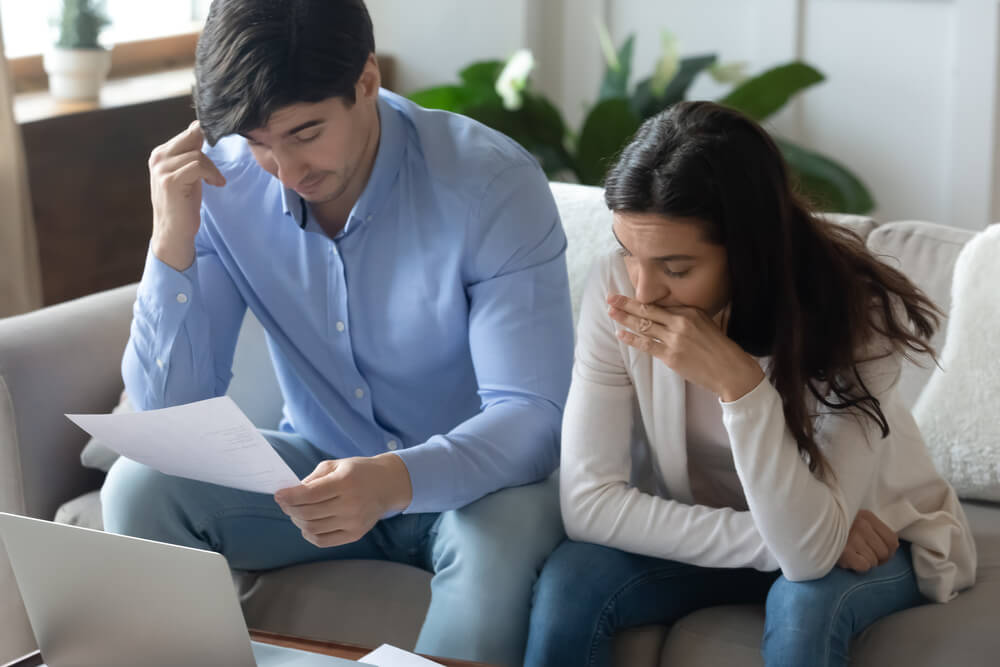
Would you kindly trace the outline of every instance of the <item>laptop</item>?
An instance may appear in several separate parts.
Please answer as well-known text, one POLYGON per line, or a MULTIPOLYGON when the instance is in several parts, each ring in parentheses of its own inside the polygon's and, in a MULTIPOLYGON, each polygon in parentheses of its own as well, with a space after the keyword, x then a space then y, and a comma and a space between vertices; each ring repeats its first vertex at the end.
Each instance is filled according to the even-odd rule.
POLYGON ((216 553, 108 533, 0 512, 0 531, 40 652, 47 664, 102 667, 123 666, 175 667, 182 665, 250 667, 332 667, 363 664, 337 658, 251 641, 225 557, 216 553))

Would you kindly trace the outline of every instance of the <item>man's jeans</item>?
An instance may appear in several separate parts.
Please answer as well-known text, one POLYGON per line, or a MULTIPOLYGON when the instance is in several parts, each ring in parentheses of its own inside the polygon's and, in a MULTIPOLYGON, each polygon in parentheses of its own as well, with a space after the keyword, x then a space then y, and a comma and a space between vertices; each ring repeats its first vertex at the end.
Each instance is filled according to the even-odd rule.
MULTIPOLYGON (((507 665, 521 665, 528 628, 533 586, 547 556, 564 537, 559 508, 556 480, 498 491, 460 509, 436 514, 399 515, 381 521, 360 541, 324 550, 309 543, 269 495, 247 492, 166 475, 122 457, 112 468, 101 492, 105 529, 112 532, 223 553, 234 570, 265 570, 314 561, 341 559, 367 559, 388 560, 413 565, 432 572, 430 606, 415 649, 420 652, 507 665)), ((263 434, 300 478, 308 475, 326 456, 300 436, 266 430, 263 434)))
POLYGON ((668 625, 695 610, 718 605, 766 602, 765 630, 761 650, 768 667, 825 667, 848 664, 850 639, 885 615, 926 602, 917 588, 908 544, 904 542, 888 562, 862 575, 836 567, 825 577, 811 581, 792 583, 776 572, 766 573, 748 569, 722 569, 706 568, 633 554, 598 545, 566 541, 551 555, 538 582, 525 662, 527 667, 560 666, 609 666, 612 660, 612 637, 618 630, 652 624, 668 625))

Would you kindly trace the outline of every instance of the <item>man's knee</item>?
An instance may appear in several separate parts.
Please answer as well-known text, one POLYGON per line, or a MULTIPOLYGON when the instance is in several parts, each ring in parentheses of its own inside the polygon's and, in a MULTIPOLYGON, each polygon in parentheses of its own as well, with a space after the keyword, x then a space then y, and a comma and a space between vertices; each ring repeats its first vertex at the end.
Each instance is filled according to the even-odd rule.
POLYGON ((439 530, 451 533, 445 538, 476 552, 481 557, 511 565, 512 561, 527 560, 539 568, 552 550, 563 540, 565 535, 560 513, 557 481, 551 479, 539 483, 499 490, 463 508, 444 514, 439 530))
POLYGON ((100 493, 104 528, 108 532, 163 541, 166 537, 163 533, 166 516, 173 504, 171 500, 175 493, 175 487, 180 480, 162 473, 121 456, 111 468, 100 493))

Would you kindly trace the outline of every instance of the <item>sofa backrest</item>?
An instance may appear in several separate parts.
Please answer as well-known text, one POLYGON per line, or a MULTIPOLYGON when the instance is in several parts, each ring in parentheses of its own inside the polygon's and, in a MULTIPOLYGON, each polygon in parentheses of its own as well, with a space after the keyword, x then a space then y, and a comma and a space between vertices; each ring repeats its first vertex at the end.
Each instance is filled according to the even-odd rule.
MULTIPOLYGON (((956 260, 963 246, 976 234, 972 231, 922 221, 899 221, 880 225, 873 230, 866 240, 869 249, 887 263, 901 270, 937 305, 945 315, 937 332, 931 341, 932 346, 939 354, 943 347, 947 326, 947 318, 951 305, 951 284, 956 260)), ((912 408, 934 370, 934 362, 927 357, 914 362, 904 363, 899 389, 905 404, 912 408)))
MULTIPOLYGON (((865 216, 826 214, 827 219, 849 227, 859 234, 873 251, 908 275, 946 314, 950 304, 951 275, 959 250, 972 237, 973 232, 930 223, 909 221, 880 224, 865 216)), ((574 321, 577 317, 584 284, 594 258, 618 246, 611 232, 611 215, 605 206, 602 188, 552 182, 551 186, 567 237, 567 263, 574 321)), ((248 312, 241 332, 234 362, 234 377, 228 392, 258 427, 275 428, 280 420, 282 400, 267 349, 265 334, 254 316, 248 312)), ((926 359, 922 367, 907 362, 901 381, 901 392, 906 403, 911 407, 929 378, 932 368, 926 359)), ((944 321, 932 344, 940 352, 946 326, 944 321)))

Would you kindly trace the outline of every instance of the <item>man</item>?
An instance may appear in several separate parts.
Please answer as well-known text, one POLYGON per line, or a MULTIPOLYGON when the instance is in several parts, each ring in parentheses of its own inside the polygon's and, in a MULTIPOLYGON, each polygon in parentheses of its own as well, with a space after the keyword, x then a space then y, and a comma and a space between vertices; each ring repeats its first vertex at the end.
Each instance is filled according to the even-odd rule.
POLYGON ((555 486, 546 480, 557 465, 560 421, 571 368, 572 326, 564 255, 565 239, 547 183, 535 160, 514 142, 466 118, 420 108, 380 88, 371 22, 363 0, 215 0, 197 49, 195 103, 199 121, 153 152, 150 161, 154 227, 122 369, 128 393, 139 409, 159 408, 222 395, 230 382, 234 346, 246 307, 263 324, 285 404, 280 430, 264 434, 303 481, 270 497, 164 475, 125 459, 113 467, 102 491, 105 526, 112 531, 222 552, 234 568, 254 571, 325 559, 368 558, 403 561, 433 571, 432 601, 416 647, 421 652, 514 665, 521 663, 534 580, 546 556, 563 537, 555 486))

